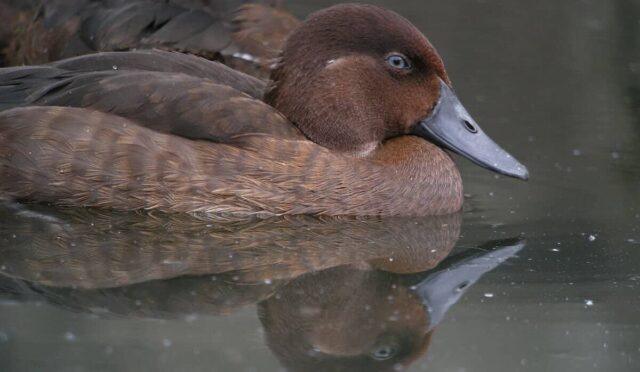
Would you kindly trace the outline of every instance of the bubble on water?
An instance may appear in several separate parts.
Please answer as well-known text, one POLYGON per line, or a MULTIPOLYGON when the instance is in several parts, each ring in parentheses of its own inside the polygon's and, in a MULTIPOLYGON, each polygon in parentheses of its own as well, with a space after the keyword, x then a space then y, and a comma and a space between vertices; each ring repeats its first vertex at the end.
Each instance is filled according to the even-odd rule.
POLYGON ((65 341, 66 339, 68 342, 72 342, 76 341, 76 335, 70 331, 69 331, 64 334, 65 341))
POLYGON ((494 296, 494 294, 492 293, 484 293, 484 297, 489 298, 493 298, 494 296))
POLYGON ((198 315, 196 314, 190 314, 186 316, 185 317, 185 321, 190 323, 194 322, 198 319, 198 315))
POLYGON ((590 307, 594 305, 594 304, 593 300, 589 299, 586 299, 585 298, 584 303, 586 307, 590 307))
POLYGON ((572 154, 575 156, 580 156, 582 155, 582 151, 581 150, 576 148, 572 150, 572 154))
POLYGON ((611 156, 614 159, 618 159, 620 158, 620 154, 617 152, 613 152, 612 151, 611 156))
POLYGON ((113 65, 112 68, 114 70, 118 70, 118 66, 117 65, 113 65))
POLYGON ((268 285, 272 284, 272 280, 270 279, 265 279, 264 282, 264 284, 268 285))
POLYGON ((167 338, 163 339, 162 343, 165 348, 168 348, 172 346, 172 341, 169 339, 165 339, 167 338))
POLYGON ((596 236, 592 234, 588 236, 589 243, 590 242, 592 242, 596 240, 596 236))
POLYGON ((559 252, 560 250, 556 248, 551 249, 552 252, 559 252))

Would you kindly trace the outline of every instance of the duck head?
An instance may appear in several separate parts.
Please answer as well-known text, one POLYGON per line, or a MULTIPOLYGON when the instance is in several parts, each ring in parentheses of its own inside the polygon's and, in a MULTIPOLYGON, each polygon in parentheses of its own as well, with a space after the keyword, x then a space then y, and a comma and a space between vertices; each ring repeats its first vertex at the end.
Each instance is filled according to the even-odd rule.
POLYGON ((299 127, 309 139, 332 150, 365 156, 386 140, 403 135, 414 135, 459 154, 479 165, 499 173, 523 179, 528 179, 527 169, 488 137, 461 104, 453 91, 442 60, 425 36, 405 18, 391 11, 376 6, 344 3, 312 14, 288 39, 279 62, 271 74, 271 83, 265 94, 265 101, 275 107, 299 127))

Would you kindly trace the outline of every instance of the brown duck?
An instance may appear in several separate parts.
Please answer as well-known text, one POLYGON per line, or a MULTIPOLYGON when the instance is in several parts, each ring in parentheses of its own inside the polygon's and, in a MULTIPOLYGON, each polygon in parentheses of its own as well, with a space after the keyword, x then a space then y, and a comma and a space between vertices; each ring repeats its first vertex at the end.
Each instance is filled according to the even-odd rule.
POLYGON ((154 48, 165 50, 186 52, 222 62, 236 69, 264 79, 269 77, 270 68, 282 48, 287 36, 299 25, 299 21, 281 8, 278 1, 253 1, 249 4, 243 0, 106 0, 0 0, 0 14, 6 15, 8 21, 0 24, 0 65, 28 65, 44 63, 100 51, 121 51, 154 48))
POLYGON ((94 54, 43 66, 0 69, 0 104, 7 110, 0 112, 0 194, 3 198, 47 202, 70 206, 104 207, 127 210, 143 209, 210 214, 219 217, 266 216, 296 214, 353 215, 423 215, 444 214, 460 210, 463 201, 461 176, 445 147, 496 173, 527 179, 527 169, 487 137, 455 97, 441 58, 425 37, 408 20, 386 9, 368 5, 340 5, 312 14, 288 39, 267 87, 258 80, 216 63, 185 54, 154 51, 94 54))

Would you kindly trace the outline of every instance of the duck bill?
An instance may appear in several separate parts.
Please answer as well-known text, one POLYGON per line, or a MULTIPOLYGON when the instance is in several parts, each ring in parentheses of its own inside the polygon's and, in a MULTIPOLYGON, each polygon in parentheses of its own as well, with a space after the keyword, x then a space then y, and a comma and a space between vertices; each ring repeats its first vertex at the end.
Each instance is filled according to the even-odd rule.
POLYGON ((433 330, 441 321, 450 308, 458 302, 465 292, 481 279, 483 275, 493 270, 510 258, 518 254, 526 245, 526 240, 508 240, 494 242, 497 246, 489 251, 480 251, 470 256, 463 253, 452 257, 436 269, 432 271, 418 283, 412 286, 426 307, 430 319, 428 331, 433 330))
POLYGON ((482 130, 462 105, 456 95, 446 83, 440 79, 440 96, 435 108, 429 117, 419 122, 414 128, 414 134, 426 139, 442 147, 450 150, 466 158, 482 167, 504 175, 527 180, 529 175, 527 168, 499 146, 488 136, 482 130))

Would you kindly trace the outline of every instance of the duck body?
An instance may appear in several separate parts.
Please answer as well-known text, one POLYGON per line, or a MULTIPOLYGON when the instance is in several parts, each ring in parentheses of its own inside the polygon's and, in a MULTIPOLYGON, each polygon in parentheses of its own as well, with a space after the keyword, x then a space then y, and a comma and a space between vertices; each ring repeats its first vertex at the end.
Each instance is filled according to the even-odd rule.
MULTIPOLYGON (((363 5, 342 5, 314 14, 290 39, 269 84, 222 65, 195 56, 161 51, 114 52, 83 56, 42 66, 0 69, 0 116, 0 198, 54 203, 59 205, 101 207, 125 210, 152 209, 173 212, 203 213, 224 218, 297 214, 348 215, 423 215, 446 214, 459 210, 463 202, 461 177, 451 157, 442 149, 443 144, 483 164, 493 161, 493 168, 503 165, 463 148, 464 142, 449 130, 442 136, 439 125, 462 112, 447 83, 448 79, 439 58, 427 40, 400 16, 380 8, 363 5), (355 16, 361 18, 360 32, 372 39, 378 30, 367 28, 391 16, 387 28, 393 48, 403 48, 408 56, 415 47, 415 71, 400 70, 386 58, 356 54, 358 65, 352 65, 353 51, 329 35, 338 47, 328 46, 316 29, 330 29, 326 23, 348 28, 355 16), (318 65, 295 55, 302 50, 313 48, 337 53, 318 65), (372 93, 379 88, 405 97, 403 101, 372 93), (299 82, 301 75, 309 76, 305 84, 299 82)), ((510 172, 516 162, 497 170, 510 172)), ((314 53, 304 53, 305 58, 314 58, 314 53)))
POLYGON ((44 63, 100 51, 122 51, 154 48, 164 50, 186 52, 222 62, 242 71, 264 79, 268 78, 270 65, 277 56, 286 38, 300 24, 297 19, 277 5, 275 1, 246 1, 242 0, 224 1, 189 0, 50 0, 46 1, 28 0, 19 2, 14 0, 0 0, 0 10, 11 21, 0 27, 0 51, 6 65, 28 65, 44 63))
POLYGON ((49 202, 67 206, 107 207, 124 210, 141 209, 157 209, 163 211, 201 213, 227 218, 254 215, 264 217, 289 214, 364 215, 425 215, 450 213, 460 209, 462 201, 462 185, 460 176, 451 158, 437 147, 413 137, 391 140, 370 159, 351 158, 334 153, 300 136, 282 137, 269 133, 238 134, 217 143, 201 140, 193 140, 152 130, 123 117, 85 109, 56 107, 26 107, 0 112, 0 124, 2 128, 0 157, 1 193, 4 198, 49 202))

